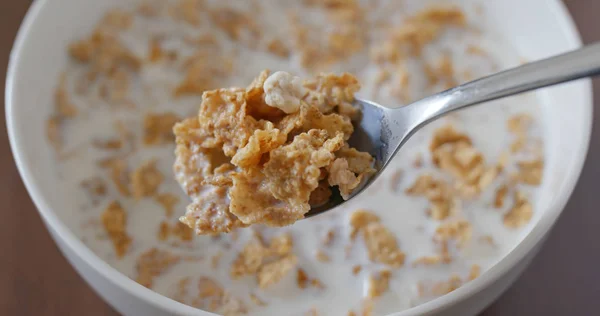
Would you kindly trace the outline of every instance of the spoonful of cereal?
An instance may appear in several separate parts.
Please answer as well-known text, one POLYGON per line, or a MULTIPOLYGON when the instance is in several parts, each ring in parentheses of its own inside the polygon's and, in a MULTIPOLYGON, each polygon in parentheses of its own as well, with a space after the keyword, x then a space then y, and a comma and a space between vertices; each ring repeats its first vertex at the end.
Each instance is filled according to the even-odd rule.
POLYGON ((422 126, 450 112, 484 102, 600 73, 600 45, 596 44, 572 52, 518 67, 453 88, 400 108, 390 109, 370 101, 357 99, 353 95, 361 88, 356 78, 349 74, 323 74, 309 80, 303 80, 288 73, 263 71, 247 88, 218 89, 204 93, 198 116, 186 119, 174 126, 177 146, 174 170, 178 181, 193 200, 180 220, 195 230, 198 235, 228 232, 235 228, 261 223, 271 226, 286 226, 298 220, 325 212, 344 203, 368 187, 381 173, 402 145, 422 126))

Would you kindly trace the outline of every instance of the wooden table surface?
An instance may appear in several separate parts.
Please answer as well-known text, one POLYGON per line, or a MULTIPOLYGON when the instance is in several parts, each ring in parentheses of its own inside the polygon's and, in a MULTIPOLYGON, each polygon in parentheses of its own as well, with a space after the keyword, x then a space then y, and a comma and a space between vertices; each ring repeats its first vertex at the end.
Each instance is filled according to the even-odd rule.
MULTIPOLYGON (((20 179, 10 151, 5 128, 0 129, 0 165, 4 171, 0 180, 0 202, 4 211, 0 225, 0 248, 5 254, 0 261, 0 315, 118 315, 115 311, 100 299, 78 275, 61 254, 47 232, 20 179)), ((487 316, 504 315, 593 315, 600 307, 600 211, 597 207, 600 203, 600 178, 600 131, 595 128, 590 146, 590 150, 581 179, 566 209, 541 252, 515 285, 481 315, 487 316)), ((20 23, 31 1, 21 0, 0 0, 0 73, 5 73, 10 49, 20 23)), ((565 0, 586 43, 600 39, 600 19, 596 13, 600 11, 600 0, 565 0)), ((595 95, 600 95, 600 80, 595 80, 594 85, 595 95)), ((600 117, 600 110, 595 110, 595 123, 600 117)), ((4 125, 4 111, 0 111, 1 121, 4 125)))

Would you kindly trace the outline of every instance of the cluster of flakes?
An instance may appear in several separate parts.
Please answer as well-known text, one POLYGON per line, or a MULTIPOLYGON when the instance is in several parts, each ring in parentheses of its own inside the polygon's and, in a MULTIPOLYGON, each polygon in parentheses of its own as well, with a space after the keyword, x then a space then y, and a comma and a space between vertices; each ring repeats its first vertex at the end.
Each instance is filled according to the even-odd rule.
POLYGON ((351 214, 350 221, 351 233, 350 238, 355 239, 359 234, 362 236, 368 251, 368 256, 371 261, 388 265, 393 268, 399 268, 404 264, 405 258, 405 254, 400 250, 395 237, 380 221, 380 218, 372 212, 364 210, 357 210, 351 214))
POLYGON ((133 21, 133 17, 130 13, 114 10, 107 13, 104 18, 100 21, 89 37, 72 43, 69 47, 69 54, 76 61, 89 67, 79 82, 76 88, 78 93, 87 93, 94 87, 101 98, 111 104, 125 106, 135 106, 128 97, 129 88, 132 77, 137 75, 142 65, 142 60, 131 52, 119 39, 119 32, 129 29, 133 21))
POLYGON ((451 124, 437 130, 430 144, 431 157, 435 166, 452 177, 454 184, 441 177, 436 177, 431 174, 423 174, 418 177, 412 186, 404 191, 409 195, 426 197, 430 202, 428 213, 432 219, 441 221, 459 214, 460 200, 469 200, 476 197, 491 184, 505 167, 506 161, 502 160, 497 165, 487 165, 483 156, 473 145, 471 139, 465 134, 458 132, 451 124))
MULTIPOLYGON (((100 166, 106 167, 108 176, 112 181, 121 198, 132 198, 137 201, 145 198, 153 200, 164 208, 166 218, 171 217, 179 200, 177 195, 167 192, 159 192, 160 187, 164 180, 163 174, 157 169, 155 160, 147 160, 130 172, 127 161, 124 157, 116 156, 100 162, 100 166)), ((119 258, 125 254, 131 242, 130 238, 125 234, 127 214, 118 201, 110 202, 102 214, 102 222, 105 229, 112 241, 119 258)), ((192 240, 193 231, 188 227, 177 222, 171 226, 164 220, 159 228, 158 236, 159 240, 165 240, 171 235, 179 237, 183 242, 192 240)), ((101 197, 106 194, 106 188, 102 178, 94 178, 82 181, 82 185, 92 196, 101 197)))
MULTIPOLYGON (((47 123, 47 137, 57 153, 58 160, 67 159, 71 155, 64 150, 64 140, 61 132, 64 124, 77 117, 86 109, 78 108, 72 100, 71 90, 77 95, 90 97, 95 96, 116 109, 136 106, 129 97, 131 81, 137 78, 145 62, 155 62, 164 56, 155 49, 150 52, 148 61, 134 54, 120 39, 120 33, 131 28, 135 16, 127 11, 111 10, 97 24, 90 36, 76 41, 69 45, 68 53, 71 58, 83 71, 81 76, 73 79, 69 73, 62 74, 54 97, 55 109, 47 123), (70 90, 70 81, 75 82, 70 90)), ((159 191, 165 176, 156 168, 157 160, 151 159, 143 162, 137 167, 130 166, 127 158, 136 152, 138 142, 147 147, 171 145, 174 140, 172 131, 173 125, 181 118, 171 112, 147 113, 143 120, 141 141, 136 139, 133 132, 122 121, 115 121, 114 129, 119 136, 106 139, 92 139, 89 145, 110 155, 98 161, 97 165, 106 172, 106 176, 113 184, 119 197, 106 202, 109 190, 104 177, 98 175, 82 181, 81 186, 94 205, 101 203, 107 203, 101 215, 101 222, 104 230, 113 244, 117 258, 121 258, 126 255, 132 243, 132 237, 127 232, 127 213, 122 199, 132 198, 137 201, 146 198, 152 199, 164 208, 166 217, 171 218, 179 201, 178 195, 159 191)), ((169 267, 178 262, 179 258, 165 251, 152 248, 141 255, 138 259, 138 282, 151 288, 153 278, 169 267)), ((162 241, 172 235, 183 241, 190 241, 194 232, 186 226, 177 222, 171 226, 164 220, 159 228, 158 236, 162 241)))
POLYGON ((155 248, 151 248, 140 255, 137 259, 136 267, 137 273, 136 282, 149 288, 152 287, 154 278, 160 275, 169 268, 177 263, 181 260, 180 256, 175 255, 168 251, 155 248))
MULTIPOLYGON (((509 173, 509 153, 502 154, 496 164, 487 164, 482 154, 475 148, 471 139, 450 125, 444 126, 435 131, 429 147, 433 165, 442 173, 438 177, 429 172, 418 176, 414 183, 405 190, 406 195, 425 197, 429 202, 428 215, 434 220, 439 222, 432 239, 439 253, 418 258, 411 265, 416 266, 428 266, 451 263, 453 259, 450 253, 451 247, 464 248, 473 239, 473 227, 461 212, 461 202, 477 198, 497 180, 502 178, 505 183, 498 186, 492 205, 496 208, 502 208, 507 194, 514 191, 514 204, 504 215, 504 224, 509 228, 518 228, 528 223, 532 216, 532 207, 525 193, 518 188, 518 184, 531 185, 539 185, 541 181, 543 162, 541 158, 541 150, 533 145, 533 140, 528 131, 531 121, 529 116, 521 114, 509 118, 507 129, 516 136, 510 151, 515 157, 527 150, 536 157, 532 160, 515 162, 516 172, 509 173)), ((396 239, 381 223, 378 216, 366 210, 357 210, 350 216, 351 240, 362 234, 371 262, 386 264, 387 268, 369 275, 365 300, 365 308, 388 290, 393 271, 404 264, 405 255, 398 247, 396 239)), ((480 275, 481 268, 474 263, 466 279, 454 274, 449 280, 430 284, 423 282, 418 284, 420 297, 436 297, 450 292, 480 275)), ((398 192, 402 171, 397 171, 390 179, 392 192, 398 192)), ((481 241, 494 246, 492 236, 481 236, 481 241)), ((361 266, 357 265, 351 271, 356 276, 361 270, 361 266)))
POLYGON ((353 55, 365 50, 368 43, 368 29, 365 14, 366 8, 356 0, 331 0, 325 1, 305 0, 305 5, 316 9, 327 16, 327 25, 317 25, 301 21, 295 13, 291 13, 289 17, 292 28, 293 51, 298 52, 301 65, 306 69, 313 71, 325 69, 336 63, 345 61, 353 55))
MULTIPOLYGON (((375 80, 379 87, 384 84, 389 86, 391 95, 405 103, 420 97, 410 95, 411 81, 407 67, 409 62, 413 62, 421 68, 427 79, 427 87, 430 92, 434 90, 443 90, 457 85, 459 81, 450 53, 443 54, 438 60, 432 62, 425 57, 423 52, 428 45, 435 42, 448 30, 452 28, 460 29, 465 31, 469 30, 466 16, 460 8, 453 6, 432 6, 408 17, 400 25, 384 25, 385 35, 382 40, 371 45, 370 58, 378 67, 378 72, 375 80)), ((479 56, 488 57, 482 48, 472 45, 467 50, 467 54, 475 54, 479 56)), ((470 76, 464 75, 464 80, 468 80, 470 76)))
POLYGON ((180 220, 200 234, 228 232, 235 228, 257 223, 278 226, 288 225, 302 218, 315 205, 323 204, 331 194, 330 186, 337 186, 342 196, 347 197, 372 171, 373 158, 369 154, 357 151, 346 143, 353 131, 352 120, 359 115, 351 103, 360 85, 352 75, 319 75, 316 79, 303 82, 285 72, 277 72, 271 75, 265 70, 248 88, 218 89, 204 93, 198 116, 184 120, 174 126, 177 146, 174 169, 178 181, 193 200, 180 220))
MULTIPOLYGON (((210 33, 203 33, 196 36, 190 36, 186 38, 186 43, 194 46, 194 52, 182 59, 177 51, 164 48, 163 42, 169 38, 159 37, 155 38, 149 42, 148 62, 153 63, 169 63, 181 69, 184 74, 183 79, 173 88, 173 96, 178 97, 189 95, 201 95, 204 91, 216 88, 219 81, 229 76, 234 66, 232 57, 223 53, 214 34, 210 33)), ((209 21, 214 27, 223 31, 231 38, 237 38, 244 29, 250 30, 253 23, 246 14, 227 7, 214 8, 209 6, 203 0, 184 0, 172 2, 160 1, 146 2, 138 7, 138 13, 148 19, 154 18, 169 17, 174 21, 183 23, 193 27, 198 27, 209 21)), ((252 35, 256 28, 252 27, 252 35)))
MULTIPOLYGON (((449 177, 436 177, 431 174, 423 174, 418 177, 412 186, 404 191, 409 195, 426 197, 430 202, 428 213, 432 219, 442 221, 460 215, 460 201, 475 199, 496 180, 502 175, 507 173, 507 166, 511 157, 508 153, 503 153, 498 159, 497 164, 487 165, 484 157, 474 146, 470 138, 465 134, 458 131, 450 125, 446 125, 436 131, 429 148, 434 166, 450 177, 451 181, 445 180, 449 177)), ((508 180, 497 188, 493 204, 497 208, 503 207, 505 197, 511 190, 515 191, 514 206, 505 217, 505 225, 516 228, 526 224, 531 217, 531 207, 525 194, 517 189, 517 183, 536 186, 541 183, 543 164, 540 152, 535 152, 536 158, 532 160, 515 162, 519 171, 511 173, 507 176, 508 180)), ((508 121, 509 129, 518 137, 515 143, 527 143, 527 126, 523 126, 525 119, 526 115, 516 115, 508 121)), ((515 155, 519 152, 511 150, 515 155)))
MULTIPOLYGON (((540 149, 535 146, 535 142, 528 132, 532 120, 528 115, 520 114, 510 118, 507 124, 508 130, 516 136, 508 151, 499 157, 496 164, 486 164, 484 157, 474 146, 470 138, 449 125, 439 128, 435 133, 429 147, 433 165, 442 173, 438 176, 428 173, 418 176, 414 183, 404 191, 408 195, 424 197, 430 202, 427 213, 433 220, 440 221, 433 235, 433 242, 437 245, 438 253, 418 258, 411 264, 415 266, 428 266, 449 263, 453 260, 449 249, 454 246, 461 250, 473 239, 473 227, 461 212, 461 202, 477 198, 496 181, 501 180, 502 184, 497 187, 492 205, 496 208, 503 208, 505 199, 509 192, 514 192, 514 203, 504 214, 503 222, 506 227, 515 229, 525 225, 532 219, 533 209, 524 191, 519 189, 519 185, 537 186, 541 183, 542 177, 543 162, 540 149), (510 159, 520 157, 525 151, 536 158, 530 160, 514 162, 517 171, 509 173, 510 159)), ((478 276, 481 268, 477 265, 473 265, 469 276, 464 279, 455 274, 447 281, 435 283, 428 288, 423 284, 419 284, 420 297, 436 297, 450 292, 478 276)), ((385 289, 387 285, 386 277, 370 279, 371 289, 385 289)), ((487 235, 481 237, 481 241, 493 247, 493 238, 487 235)), ((397 193, 399 180, 392 177, 391 182, 392 190, 397 193)))
POLYGON ((244 248, 238 255, 232 264, 230 270, 230 275, 232 279, 238 279, 247 276, 252 276, 256 277, 258 286, 263 289, 277 283, 288 274, 296 267, 298 259, 293 253, 293 242, 291 234, 283 234, 271 239, 267 246, 261 236, 256 236, 246 244, 244 248))
MULTIPOLYGON (((372 300, 383 295, 389 288, 389 283, 392 277, 392 271, 403 266, 405 262, 405 253, 400 250, 396 237, 389 229, 382 224, 380 218, 372 212, 360 209, 353 212, 350 217, 349 224, 351 228, 350 235, 350 240, 355 241, 358 236, 362 237, 366 248, 368 257, 371 262, 386 265, 385 269, 370 274, 367 280, 367 289, 364 314, 368 314, 369 308, 372 308, 373 301, 372 300)), ((355 265, 352 270, 353 275, 358 275, 362 268, 360 265, 355 265)))

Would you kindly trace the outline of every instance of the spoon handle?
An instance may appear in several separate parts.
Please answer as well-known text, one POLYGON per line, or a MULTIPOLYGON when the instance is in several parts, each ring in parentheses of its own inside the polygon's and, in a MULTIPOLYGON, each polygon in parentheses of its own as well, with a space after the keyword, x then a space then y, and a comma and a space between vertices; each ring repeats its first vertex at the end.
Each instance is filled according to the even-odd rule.
POLYGON ((413 103, 407 106, 407 110, 412 114, 413 128, 417 128, 449 112, 485 102, 525 92, 532 90, 600 74, 600 42, 573 51, 538 61, 530 63, 470 82, 413 103))

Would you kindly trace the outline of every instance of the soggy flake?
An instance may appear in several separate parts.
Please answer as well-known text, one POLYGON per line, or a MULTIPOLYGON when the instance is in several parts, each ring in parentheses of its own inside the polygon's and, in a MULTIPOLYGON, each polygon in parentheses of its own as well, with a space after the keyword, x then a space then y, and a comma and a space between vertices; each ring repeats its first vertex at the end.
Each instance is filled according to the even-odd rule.
POLYGON ((168 251, 155 248, 151 248, 140 255, 137 259, 136 264, 137 276, 135 280, 142 285, 149 288, 152 288, 154 279, 162 274, 171 267, 178 263, 180 260, 179 256, 174 255, 168 251))
POLYGON ((128 250, 132 240, 126 230, 127 222, 127 214, 119 202, 113 200, 107 207, 102 214, 101 219, 102 219, 102 223, 106 232, 109 236, 114 246, 117 257, 121 258, 128 250))
POLYGON ((514 203, 512 207, 509 212, 504 215, 504 225, 509 228, 519 228, 529 223, 533 215, 533 208, 532 206, 523 192, 517 191, 514 196, 514 203))
POLYGON ((144 118, 144 132, 143 141, 145 145, 159 145, 169 143, 174 140, 173 127, 180 118, 176 114, 169 112, 164 113, 149 113, 144 118))
POLYGON ((151 160, 145 162, 134 171, 131 175, 131 184, 133 196, 137 199, 144 197, 149 197, 155 195, 160 185, 163 181, 164 177, 161 172, 157 169, 155 160, 151 160))
POLYGON ((280 259, 266 264, 261 267, 258 272, 257 277, 259 287, 263 289, 267 288, 272 285, 279 282, 286 275, 296 266, 297 262, 297 256, 293 255, 288 255, 280 259))

